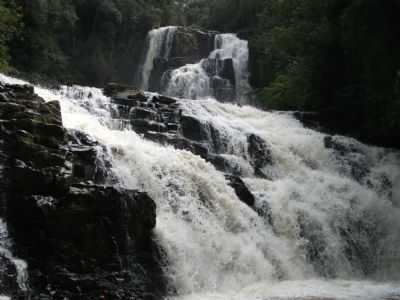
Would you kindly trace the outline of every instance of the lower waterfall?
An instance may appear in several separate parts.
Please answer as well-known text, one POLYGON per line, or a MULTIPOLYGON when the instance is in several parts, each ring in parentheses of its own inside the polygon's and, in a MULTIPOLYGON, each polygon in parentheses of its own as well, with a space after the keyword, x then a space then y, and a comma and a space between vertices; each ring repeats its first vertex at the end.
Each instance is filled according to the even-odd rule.
MULTIPOLYGON (((151 142, 113 120, 110 114, 112 107, 111 101, 98 89, 75 86, 52 90, 35 86, 35 92, 46 100, 60 100, 64 125, 68 128, 82 130, 104 144, 112 158, 112 166, 121 186, 144 190, 157 202, 157 220, 156 235, 157 241, 165 251, 165 267, 173 293, 167 296, 172 299, 357 299, 400 299, 400 154, 394 151, 367 146, 347 137, 326 135, 306 128, 289 113, 265 112, 249 106, 220 103, 213 99, 193 100, 178 99, 182 113, 193 117, 217 130, 224 157, 235 165, 256 199, 256 211, 240 201, 222 173, 211 164, 190 152, 151 142), (262 168, 263 177, 254 176, 250 170, 247 143, 249 134, 255 134, 263 139, 270 148, 271 163, 262 168)), ((17 84, 24 82, 0 74, 0 81, 17 84)))

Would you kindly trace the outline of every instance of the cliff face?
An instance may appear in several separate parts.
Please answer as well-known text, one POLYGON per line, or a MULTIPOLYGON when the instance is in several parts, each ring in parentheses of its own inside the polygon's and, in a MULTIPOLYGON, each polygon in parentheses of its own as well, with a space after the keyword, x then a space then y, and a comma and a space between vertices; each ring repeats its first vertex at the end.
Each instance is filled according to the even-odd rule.
POLYGON ((0 85, 0 199, 1 215, 7 222, 14 243, 13 252, 28 262, 29 290, 23 293, 15 286, 16 274, 5 258, 0 257, 0 269, 10 270, 5 291, 0 292, 7 294, 29 294, 32 299, 98 299, 102 297, 109 299, 126 299, 139 296, 145 298, 160 294, 163 288, 162 272, 158 261, 159 251, 152 240, 152 230, 156 224, 155 203, 146 193, 120 188, 115 185, 114 175, 111 171, 106 149, 88 136, 78 131, 68 131, 63 127, 59 102, 46 102, 35 94, 32 86, 0 85))

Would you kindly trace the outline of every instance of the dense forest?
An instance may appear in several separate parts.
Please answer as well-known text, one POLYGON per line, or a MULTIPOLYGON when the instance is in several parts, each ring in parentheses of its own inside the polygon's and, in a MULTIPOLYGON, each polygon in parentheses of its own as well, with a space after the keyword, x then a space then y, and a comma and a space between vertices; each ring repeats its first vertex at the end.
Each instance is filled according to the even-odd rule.
POLYGON ((259 103, 269 109, 318 111, 327 125, 340 132, 352 134, 369 142, 392 146, 398 144, 398 134, 400 127, 400 30, 397 21, 400 10, 400 2, 393 0, 382 1, 372 0, 212 0, 149 1, 139 0, 0 0, 0 65, 2 69, 15 70, 63 81, 102 86, 108 80, 128 82, 132 79, 136 65, 135 59, 140 53, 148 30, 155 27, 172 24, 190 26, 227 32, 235 32, 249 40, 251 80, 259 103))

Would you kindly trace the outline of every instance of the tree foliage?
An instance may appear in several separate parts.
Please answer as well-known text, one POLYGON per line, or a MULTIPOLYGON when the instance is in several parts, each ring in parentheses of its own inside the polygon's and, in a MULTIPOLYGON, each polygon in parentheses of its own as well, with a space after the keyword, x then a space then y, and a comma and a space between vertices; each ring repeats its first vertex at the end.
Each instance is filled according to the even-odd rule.
POLYGON ((99 85, 111 79, 127 81, 131 78, 135 66, 134 57, 138 55, 140 47, 149 29, 164 24, 167 17, 169 0, 155 0, 151 1, 139 0, 17 0, 22 9, 24 22, 26 26, 22 33, 23 39, 14 41, 12 54, 13 64, 23 71, 40 73, 56 79, 77 81, 81 83, 99 85))
POLYGON ((260 99, 268 108, 285 109, 314 110, 322 112, 328 112, 341 123, 344 131, 363 136, 372 141, 384 136, 389 138, 400 130, 399 84, 400 56, 398 50, 400 46, 400 28, 397 23, 400 12, 400 2, 393 0, 382 1, 366 0, 266 0, 258 17, 258 25, 251 40, 253 79, 253 85, 259 88, 260 99))
POLYGON ((15 36, 21 26, 20 22, 20 14, 18 9, 14 2, 8 1, 0 0, 0 70, 5 70, 8 66, 9 58, 9 43, 11 39, 15 36))

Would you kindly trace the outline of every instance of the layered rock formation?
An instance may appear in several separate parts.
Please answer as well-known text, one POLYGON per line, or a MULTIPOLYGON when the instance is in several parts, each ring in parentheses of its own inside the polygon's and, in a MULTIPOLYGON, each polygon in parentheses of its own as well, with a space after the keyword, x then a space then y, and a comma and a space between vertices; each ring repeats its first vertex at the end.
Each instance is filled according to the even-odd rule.
MULTIPOLYGON (((157 94, 151 94, 145 95, 143 91, 135 88, 114 83, 109 83, 104 90, 105 94, 111 98, 115 108, 114 118, 121 120, 121 123, 130 124, 130 128, 145 138, 161 144, 171 145, 178 149, 191 151, 214 165, 216 169, 227 174, 226 179, 232 187, 240 200, 253 208, 255 200, 242 178, 242 170, 234 163, 225 157, 228 152, 227 147, 221 133, 209 123, 204 123, 199 119, 184 113, 180 103, 177 99, 157 94)), ((273 163, 269 147, 263 139, 253 133, 247 136, 247 151, 250 163, 249 167, 253 169, 254 177, 267 178, 263 171, 264 167, 273 163)))
POLYGON ((22 293, 15 288, 15 269, 0 255, 0 269, 5 271, 0 277, 4 291, 0 292, 17 297, 17 293, 37 299, 152 299, 161 294, 164 286, 161 268, 157 260, 161 253, 152 240, 152 230, 156 224, 155 203, 147 194, 138 191, 126 190, 115 185, 114 175, 110 171, 110 163, 107 159, 107 149, 83 133, 76 131, 68 131, 63 127, 59 102, 46 102, 35 94, 32 86, 0 85, 0 200, 1 214, 7 221, 17 255, 27 261, 29 266, 29 291, 22 293))

